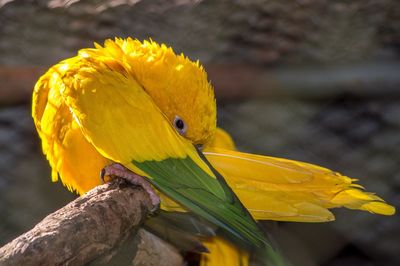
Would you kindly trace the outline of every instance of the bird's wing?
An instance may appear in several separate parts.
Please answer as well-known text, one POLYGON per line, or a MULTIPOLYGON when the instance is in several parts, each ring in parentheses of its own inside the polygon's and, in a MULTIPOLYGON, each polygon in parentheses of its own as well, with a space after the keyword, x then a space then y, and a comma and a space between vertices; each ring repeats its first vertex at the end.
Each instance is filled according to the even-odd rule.
POLYGON ((222 178, 214 172, 189 141, 179 135, 149 96, 125 69, 129 68, 119 61, 91 56, 91 50, 85 50, 81 55, 81 59, 69 68, 63 77, 64 86, 60 89, 64 100, 84 135, 104 157, 121 164, 138 174, 148 177, 154 186, 184 206, 227 231, 234 237, 249 245, 256 246, 263 246, 266 242, 265 238, 255 222, 222 178))
POLYGON ((307 163, 284 159, 258 155, 223 149, 209 147, 204 153, 209 162, 224 176, 228 184, 232 188, 255 219, 262 220, 294 221, 307 222, 320 222, 334 220, 333 214, 327 208, 342 207, 364 210, 377 214, 390 215, 394 213, 395 209, 373 193, 365 192, 360 185, 353 183, 355 180, 328 169, 307 163))
POLYGON ((101 156, 90 143, 87 142, 75 120, 74 120, 60 93, 60 88, 64 85, 61 79, 65 71, 65 65, 73 64, 74 58, 60 63, 49 69, 37 82, 34 89, 32 103, 32 115, 37 130, 42 141, 42 149, 52 168, 52 180, 55 182, 60 178, 63 184, 70 190, 77 191, 80 195, 98 185, 102 183, 98 173, 105 165, 110 163, 107 159, 101 156))

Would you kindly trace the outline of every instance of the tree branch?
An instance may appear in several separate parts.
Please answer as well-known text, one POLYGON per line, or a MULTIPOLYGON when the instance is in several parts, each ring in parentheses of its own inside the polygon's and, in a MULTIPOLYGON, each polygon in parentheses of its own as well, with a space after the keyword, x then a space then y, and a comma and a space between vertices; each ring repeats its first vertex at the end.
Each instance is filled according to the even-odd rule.
POLYGON ((63 265, 104 264, 122 260, 120 253, 125 249, 130 254, 128 263, 135 265, 182 265, 182 259, 177 250, 162 240, 139 227, 146 217, 151 206, 148 196, 142 189, 133 187, 119 182, 114 182, 97 187, 86 194, 46 217, 31 230, 22 235, 0 248, 0 265, 63 265))

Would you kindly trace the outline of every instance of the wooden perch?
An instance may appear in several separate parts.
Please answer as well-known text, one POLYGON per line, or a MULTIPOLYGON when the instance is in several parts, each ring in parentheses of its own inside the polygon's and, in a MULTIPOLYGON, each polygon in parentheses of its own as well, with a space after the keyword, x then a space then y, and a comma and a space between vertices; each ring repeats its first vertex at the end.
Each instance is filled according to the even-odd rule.
POLYGON ((183 261, 177 250, 154 235, 140 228, 143 221, 146 217, 151 206, 148 196, 142 189, 133 187, 122 183, 114 182, 97 187, 86 194, 46 217, 31 230, 22 235, 0 248, 0 265, 82 265, 86 264, 141 265, 181 265, 183 261), (128 255, 128 262, 126 257, 118 256, 124 249, 128 255))

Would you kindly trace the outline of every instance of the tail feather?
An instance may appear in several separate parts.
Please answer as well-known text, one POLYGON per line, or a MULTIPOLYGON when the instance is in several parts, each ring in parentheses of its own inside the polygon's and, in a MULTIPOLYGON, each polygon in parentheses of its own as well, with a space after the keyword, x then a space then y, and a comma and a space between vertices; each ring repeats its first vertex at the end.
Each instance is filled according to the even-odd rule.
POLYGON ((334 220, 334 215, 327 209, 339 207, 362 210, 384 215, 391 215, 395 214, 395 208, 387 203, 381 198, 369 192, 365 192, 362 186, 354 183, 356 180, 332 171, 328 169, 307 163, 265 156, 249 154, 235 151, 209 147, 204 152, 205 156, 216 169, 223 174, 228 184, 232 188, 255 219, 260 220, 294 221, 301 222, 321 222, 334 220))

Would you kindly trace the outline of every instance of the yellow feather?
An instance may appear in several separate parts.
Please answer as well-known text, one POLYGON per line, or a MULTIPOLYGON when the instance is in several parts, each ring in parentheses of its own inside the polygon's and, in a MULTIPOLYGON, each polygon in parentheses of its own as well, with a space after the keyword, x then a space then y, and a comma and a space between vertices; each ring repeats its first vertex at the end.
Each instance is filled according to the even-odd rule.
MULTIPOLYGON (((140 121, 141 117, 136 115, 137 109, 122 110, 112 109, 113 114, 102 108, 103 104, 93 106, 92 102, 103 92, 103 101, 115 101, 119 94, 112 93, 104 88, 118 82, 121 90, 126 90, 119 100, 130 101, 133 105, 138 102, 148 104, 136 108, 143 109, 158 110, 145 94, 141 94, 144 99, 136 100, 141 96, 133 95, 134 88, 141 92, 139 85, 133 80, 109 70, 98 70, 93 66, 75 74, 83 65, 72 59, 54 67, 39 80, 35 88, 33 103, 33 112, 34 120, 43 143, 43 149, 53 169, 52 180, 57 181, 59 172, 62 181, 68 188, 76 190, 81 194, 102 182, 97 175, 110 161, 100 154, 96 150, 83 136, 77 122, 81 120, 86 121, 78 123, 92 123, 95 129, 90 133, 89 140, 100 135, 92 132, 107 132, 118 137, 98 140, 110 146, 110 150, 123 149, 116 155, 106 155, 115 161, 122 161, 118 154, 124 153, 128 162, 132 157, 131 149, 138 151, 137 156, 144 160, 146 155, 160 159, 170 156, 184 156, 177 147, 179 137, 163 122, 163 118, 158 112, 158 118, 152 118, 152 112, 146 115, 146 121, 140 121), (141 124, 146 128, 146 122, 156 121, 160 126, 150 131, 154 132, 153 139, 158 140, 159 135, 166 135, 170 139, 163 142, 168 144, 158 150, 152 150, 137 136, 121 136, 121 132, 129 132, 129 126, 141 124), (74 120, 60 93, 60 89, 72 94, 82 93, 80 100, 85 100, 89 110, 79 115, 74 120), (114 128, 107 123, 117 120, 122 127, 114 128), (60 78, 67 70, 69 74, 64 80, 60 78), (114 143, 113 139, 119 142, 123 138, 124 144, 114 143), (169 145, 172 154, 166 154, 169 145), (75 85, 66 87, 63 82, 75 85), (81 160, 84 156, 87 160, 81 160), (91 90, 86 88, 97 88, 91 90)), ((326 209, 342 206, 353 209, 359 209, 386 215, 394 213, 394 208, 384 203, 377 196, 363 192, 353 184, 351 179, 317 166, 283 159, 239 153, 226 150, 213 150, 212 146, 232 148, 233 142, 227 133, 217 129, 215 136, 205 147, 207 157, 217 170, 222 173, 231 187, 256 219, 267 219, 289 221, 320 222, 334 220, 333 215, 326 209)), ((162 208, 171 211, 185 211, 176 203, 162 194, 162 208)), ((114 69, 121 69, 120 65, 114 61, 106 62, 114 69)), ((119 106, 117 101, 113 106, 119 106)))
POLYGON ((207 75, 203 68, 198 62, 194 63, 183 55, 176 55, 172 49, 164 44, 160 45, 152 41, 147 41, 141 42, 130 38, 126 39, 117 39, 115 41, 107 40, 103 47, 96 45, 96 49, 84 49, 79 52, 79 57, 90 58, 96 58, 96 61, 105 62, 107 66, 116 72, 125 73, 132 77, 151 98, 154 102, 163 112, 171 123, 177 114, 189 125, 190 125, 185 136, 194 143, 205 143, 214 133, 216 125, 216 106, 213 89, 207 79, 207 75), (186 112, 191 109, 194 112, 186 112))
POLYGON ((204 145, 203 149, 206 150, 209 148, 221 148, 229 150, 236 150, 235 144, 231 136, 226 131, 221 128, 217 128, 212 138, 204 145))
POLYGON ((237 266, 245 266, 249 265, 249 254, 245 251, 240 249, 229 242, 223 238, 216 236, 218 237, 213 237, 207 240, 203 241, 203 243, 207 248, 211 252, 202 254, 200 264, 202 266, 218 266, 222 265, 237 266))
MULTIPOLYGON (((392 215, 396 210, 376 195, 366 192, 350 178, 320 167, 306 163, 234 151, 234 143, 228 133, 216 128, 216 110, 213 90, 207 79, 206 73, 198 62, 194 63, 182 55, 176 56, 171 48, 150 41, 140 42, 136 40, 118 38, 114 41, 108 39, 103 47, 95 43, 95 48, 80 50, 77 56, 66 60, 54 66, 40 78, 35 86, 32 102, 32 115, 42 143, 42 148, 52 168, 52 180, 57 181, 59 176, 66 187, 81 194, 100 184, 99 171, 110 162, 120 162, 139 174, 145 174, 131 163, 132 159, 139 161, 189 157, 210 175, 214 176, 208 167, 198 156, 192 144, 204 144, 205 155, 214 167, 225 177, 227 182, 256 219, 305 222, 321 222, 333 220, 335 216, 327 209, 337 207, 363 210, 384 215, 392 215), (179 115, 189 126, 186 138, 179 135, 171 125, 175 115, 179 115)), ((209 249, 227 253, 228 257, 237 262, 238 249, 218 238, 205 243, 209 249)), ((164 195, 160 195, 163 209, 171 211, 185 211, 181 206, 164 195)), ((215 261, 216 251, 203 259, 202 266, 215 261)), ((248 263, 246 258, 242 263, 248 263)))
POLYGON ((216 148, 208 148, 204 153, 210 162, 224 177, 254 218, 260 220, 269 220, 307 222, 321 222, 333 220, 334 216, 327 208, 344 207, 352 209, 366 210, 377 214, 392 215, 395 211, 394 207, 387 204, 380 198, 370 193, 362 191, 359 185, 352 183, 352 179, 325 168, 306 163, 284 159, 244 153, 216 148))
POLYGON ((121 163, 137 173, 144 175, 140 169, 131 164, 132 159, 138 162, 155 160, 160 161, 167 158, 184 158, 188 156, 213 177, 213 175, 209 168, 199 157, 191 142, 179 135, 159 108, 133 77, 126 72, 116 71, 112 69, 126 69, 118 61, 110 59, 101 61, 89 54, 85 54, 85 58, 80 58, 79 62, 70 67, 63 77, 64 86, 61 90, 62 98, 74 115, 75 121, 79 124, 84 135, 96 148, 103 156, 115 162, 121 163), (162 143, 162 145, 154 145, 154 143, 162 143))
POLYGON ((71 191, 77 191, 80 195, 100 184, 99 173, 104 166, 111 162, 99 154, 96 150, 84 137, 76 121, 73 119, 68 107, 64 103, 60 93, 60 87, 64 86, 61 81, 61 77, 65 72, 66 66, 65 62, 53 67, 44 75, 40 79, 37 83, 34 90, 33 97, 32 113, 37 130, 42 140, 42 148, 52 168, 52 182, 57 181, 60 175, 63 184, 71 191))
MULTIPOLYGON (((173 57, 171 49, 152 42, 141 43, 130 39, 125 40, 117 39, 116 42, 107 40, 104 48, 95 43, 96 49, 82 49, 77 56, 66 60, 54 66, 38 80, 35 86, 32 102, 32 114, 38 133, 42 140, 42 148, 52 168, 52 180, 57 182, 59 175, 63 183, 68 189, 76 191, 81 194, 101 183, 99 172, 103 167, 111 162, 107 157, 116 162, 128 162, 134 158, 138 161, 151 159, 160 160, 168 157, 179 158, 189 156, 208 173, 213 176, 209 168, 200 159, 190 142, 176 133, 176 130, 172 128, 171 121, 166 118, 150 95, 163 87, 144 89, 134 77, 141 76, 140 80, 145 83, 154 75, 146 62, 157 62, 166 69, 179 66, 179 70, 185 68, 190 77, 200 76, 198 80, 207 80, 203 68, 197 63, 193 63, 182 55, 173 57), (166 51, 169 56, 166 61, 156 55, 160 49, 166 51), (132 68, 134 53, 138 60, 136 72, 132 68), (143 130, 129 137, 125 132, 132 132, 131 128, 143 130), (149 142, 163 142, 157 148, 149 142), (108 109, 102 108, 105 104, 116 107, 108 109), (102 145, 93 146, 94 141, 102 145), (127 102, 131 106, 127 109, 127 102), (146 144, 143 139, 149 140, 146 144), (120 108, 124 104, 125 109, 120 108), (88 127, 82 127, 83 123, 88 127), (119 88, 114 90, 109 88, 119 88)), ((188 90, 200 91, 192 96, 188 93, 180 93, 189 96, 188 100, 201 95, 202 99, 197 102, 199 113, 205 112, 209 120, 202 119, 210 128, 208 133, 197 129, 205 126, 191 126, 189 132, 194 142, 209 138, 215 128, 215 102, 211 85, 199 82, 198 87, 186 85, 188 90), (207 108, 201 107, 205 97, 211 100, 207 108), (205 90, 199 89, 204 86, 205 90)), ((169 97, 174 97, 173 88, 167 86, 171 80, 158 80, 159 86, 163 86, 170 91, 169 97)), ((169 106, 164 106, 168 100, 158 102, 163 108, 168 110, 169 106)), ((140 169, 135 169, 136 173, 141 173, 140 169)), ((189 121, 195 116, 188 116, 189 121)))

